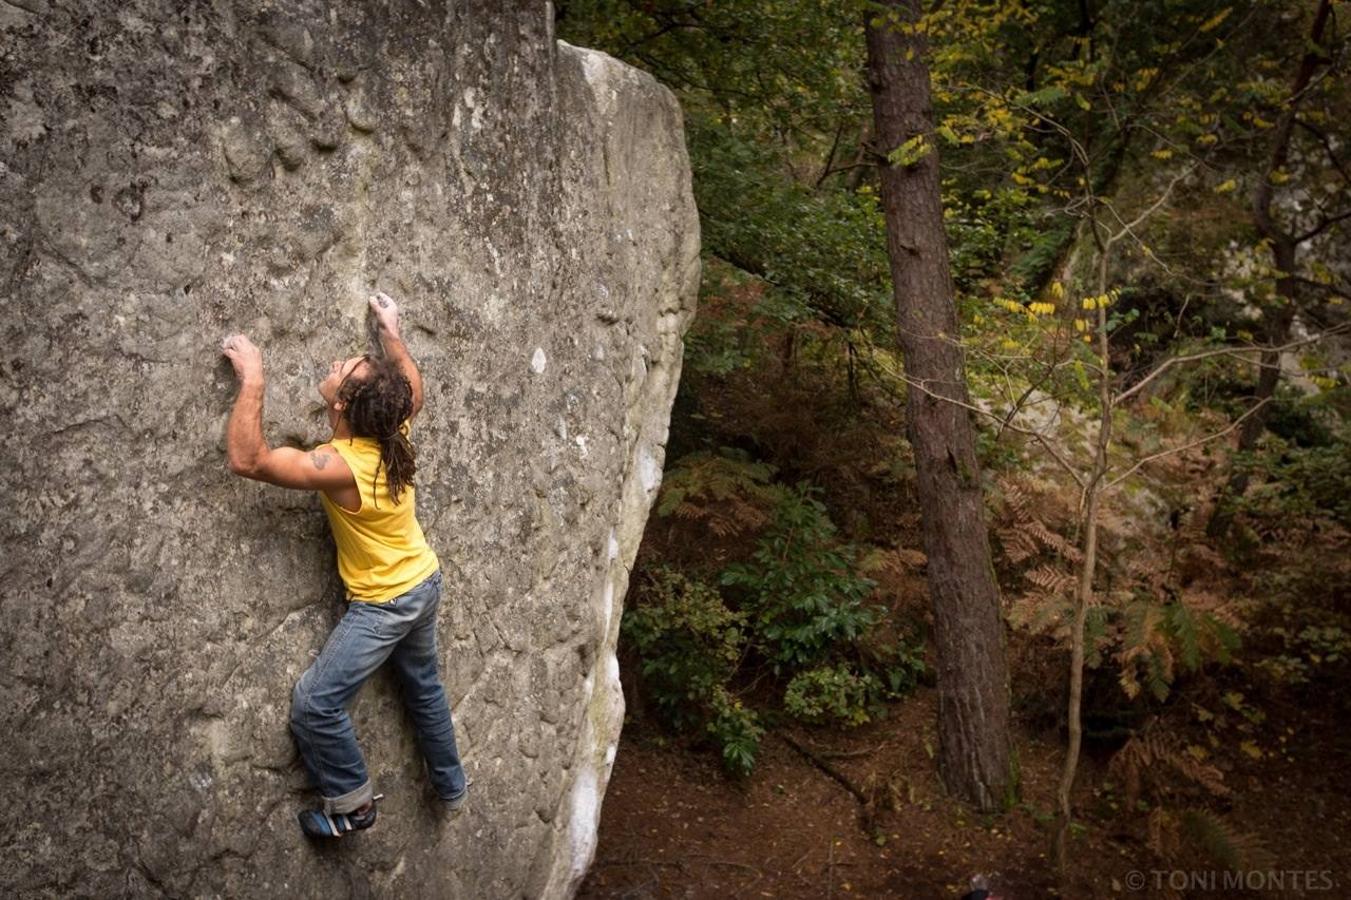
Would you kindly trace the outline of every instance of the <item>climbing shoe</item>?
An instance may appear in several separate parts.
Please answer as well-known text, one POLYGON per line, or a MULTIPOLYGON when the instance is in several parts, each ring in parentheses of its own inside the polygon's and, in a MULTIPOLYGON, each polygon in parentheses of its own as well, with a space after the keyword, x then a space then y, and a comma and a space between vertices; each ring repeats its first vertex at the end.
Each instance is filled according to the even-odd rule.
POLYGON ((369 809, 363 814, 354 812, 329 814, 320 809, 304 810, 298 814, 299 824, 306 835, 315 838, 337 838, 351 832, 367 829, 375 823, 377 816, 376 802, 383 799, 383 795, 375 795, 369 809))
POLYGON ((466 778, 465 788, 457 795, 452 798, 442 798, 441 801, 444 809, 451 812, 455 812, 462 808, 467 800, 469 789, 472 784, 472 779, 466 778))

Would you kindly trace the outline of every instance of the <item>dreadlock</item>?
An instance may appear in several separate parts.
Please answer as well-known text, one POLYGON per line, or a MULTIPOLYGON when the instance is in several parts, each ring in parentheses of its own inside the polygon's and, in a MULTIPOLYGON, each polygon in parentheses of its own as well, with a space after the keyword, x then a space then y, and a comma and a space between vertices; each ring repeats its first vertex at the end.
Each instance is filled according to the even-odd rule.
MULTIPOLYGON (((405 487, 412 485, 416 469, 414 448, 408 438, 400 429, 401 424, 413 413, 413 398, 411 384, 395 363, 386 358, 365 355, 368 371, 364 379, 348 379, 340 386, 339 397, 345 404, 344 414, 354 436, 374 438, 378 441, 390 496, 397 505, 405 487)), ((378 465, 371 485, 374 493, 380 470, 378 465)))

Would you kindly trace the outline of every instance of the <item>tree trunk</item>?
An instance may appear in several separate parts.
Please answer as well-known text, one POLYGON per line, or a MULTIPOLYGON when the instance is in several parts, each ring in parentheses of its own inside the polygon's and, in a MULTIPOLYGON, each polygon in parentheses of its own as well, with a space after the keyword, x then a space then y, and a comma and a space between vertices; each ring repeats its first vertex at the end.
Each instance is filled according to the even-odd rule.
MULTIPOLYGON (((1081 526, 1083 556, 1075 596, 1074 616, 1071 633, 1071 667, 1067 716, 1068 742, 1057 794, 1058 820, 1053 845, 1053 854, 1058 870, 1062 875, 1067 871, 1069 834, 1072 817, 1072 795, 1082 744, 1082 705, 1086 615, 1094 596, 1093 587, 1097 564, 1098 522, 1103 480, 1108 470, 1108 454, 1112 440, 1113 408, 1111 359, 1106 306, 1098 305, 1095 318, 1100 371, 1099 380, 1099 431, 1095 440, 1093 468, 1084 485, 1081 526)), ((1098 252, 1096 288, 1098 295, 1106 295, 1112 239, 1104 239, 1095 217, 1087 220, 1098 252)))
POLYGON ((940 198, 939 173, 924 40, 906 26, 919 20, 918 0, 888 0, 889 11, 867 25, 868 67, 878 147, 889 151, 922 134, 929 150, 911 165, 882 164, 880 178, 901 349, 908 382, 907 428, 916 463, 938 662, 940 772, 949 791, 986 811, 998 809, 1012 798, 1016 785, 1010 762, 1008 673, 999 594, 991 561, 979 469, 968 411, 958 404, 969 403, 940 198))
MULTIPOLYGON (((1273 247, 1274 262, 1278 271, 1289 274, 1277 279, 1276 290, 1279 306, 1265 311, 1267 322, 1263 332, 1263 340, 1269 348, 1281 346, 1287 342, 1297 308, 1296 281, 1293 275, 1296 262, 1296 246, 1292 240, 1275 240, 1273 247)), ((1274 397, 1280 378, 1280 351, 1264 348, 1259 357, 1260 368, 1254 398, 1262 406, 1242 423, 1236 453, 1250 453, 1255 449, 1264 430, 1271 405, 1268 401, 1274 397)), ((1207 535, 1214 539, 1226 537, 1232 524, 1235 501, 1246 493, 1250 477, 1246 470, 1233 470, 1230 475, 1207 525, 1207 535)))

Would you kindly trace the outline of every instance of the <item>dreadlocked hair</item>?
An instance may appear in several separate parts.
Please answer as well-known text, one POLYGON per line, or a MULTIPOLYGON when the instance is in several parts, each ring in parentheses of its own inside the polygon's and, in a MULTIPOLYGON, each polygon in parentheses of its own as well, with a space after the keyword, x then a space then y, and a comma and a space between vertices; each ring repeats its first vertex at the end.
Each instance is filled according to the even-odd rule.
MULTIPOLYGON (((344 415, 354 436, 374 438, 378 441, 390 497, 397 504, 405 487, 412 485, 416 469, 414 448, 400 426, 413 412, 413 397, 411 384, 394 363, 386 358, 366 355, 368 370, 365 378, 347 380, 340 388, 339 397, 345 404, 344 415)), ((371 487, 374 494, 381 466, 377 466, 371 487)))

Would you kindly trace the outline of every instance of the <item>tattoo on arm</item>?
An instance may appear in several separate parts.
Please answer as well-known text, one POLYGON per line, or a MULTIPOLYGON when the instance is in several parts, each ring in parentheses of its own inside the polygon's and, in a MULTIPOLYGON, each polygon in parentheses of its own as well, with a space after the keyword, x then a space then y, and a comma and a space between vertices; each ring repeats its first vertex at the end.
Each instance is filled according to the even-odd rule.
POLYGON ((321 470, 325 468, 330 459, 330 455, 326 453, 322 453, 318 451, 314 451, 309 454, 312 462, 316 469, 321 470))

